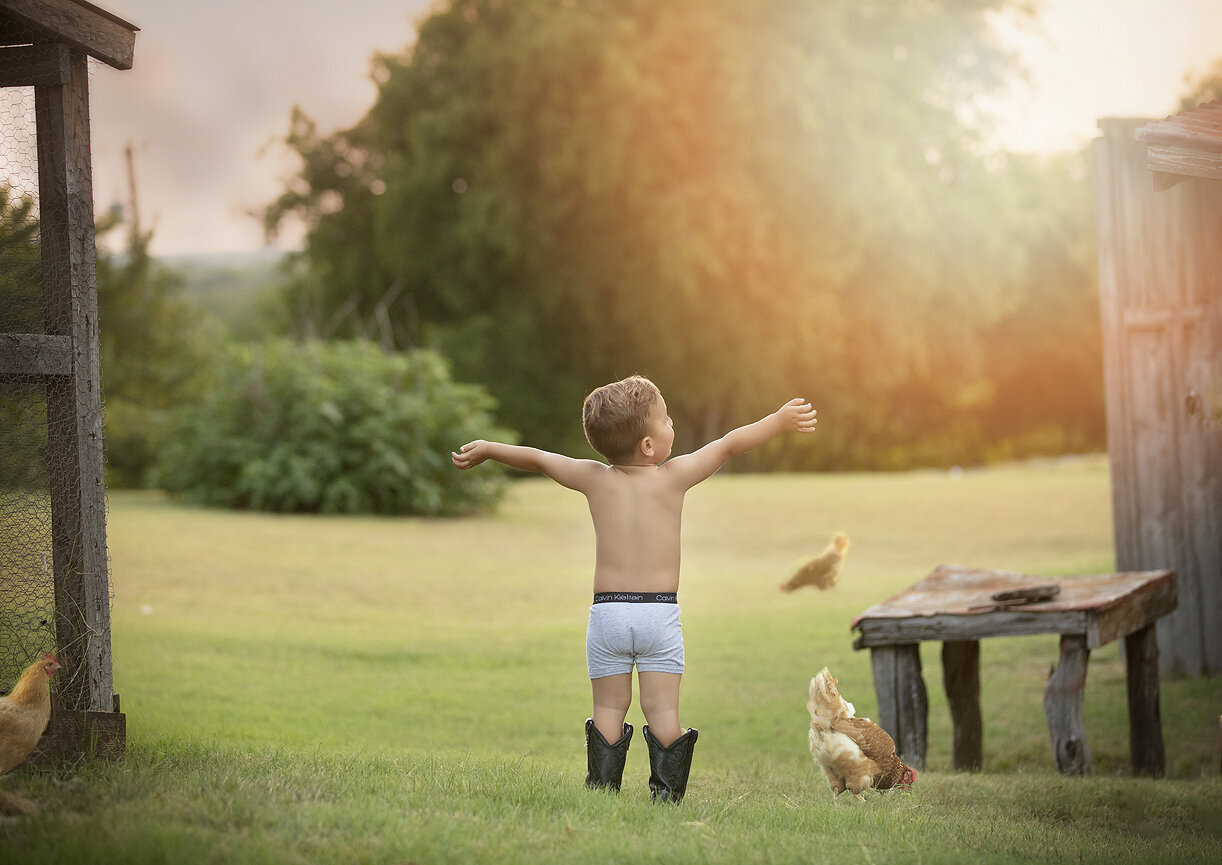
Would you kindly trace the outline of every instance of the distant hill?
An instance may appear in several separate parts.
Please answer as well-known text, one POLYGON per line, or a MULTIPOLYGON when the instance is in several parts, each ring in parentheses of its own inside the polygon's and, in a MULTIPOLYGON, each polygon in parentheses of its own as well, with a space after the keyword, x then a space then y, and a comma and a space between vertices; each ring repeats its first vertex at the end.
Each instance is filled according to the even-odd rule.
POLYGON ((158 258, 158 263, 182 276, 186 299, 212 315, 221 322, 232 335, 244 338, 258 335, 264 323, 260 314, 261 304, 285 281, 281 266, 286 253, 279 251, 261 251, 251 253, 167 256, 158 258))

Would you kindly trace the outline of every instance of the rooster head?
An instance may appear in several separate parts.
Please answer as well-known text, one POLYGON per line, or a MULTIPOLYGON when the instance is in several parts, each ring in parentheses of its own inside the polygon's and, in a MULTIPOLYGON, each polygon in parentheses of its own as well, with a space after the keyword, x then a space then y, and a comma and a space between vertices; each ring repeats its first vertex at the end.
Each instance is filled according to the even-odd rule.
POLYGON ((898 786, 903 790, 907 791, 917 779, 917 770, 906 766, 902 774, 898 786))
POLYGON ((49 680, 55 673, 63 667, 61 665, 51 653, 46 653, 43 659, 45 662, 43 668, 49 680))
POLYGON ((820 716, 829 720, 835 717, 853 717, 855 710, 852 704, 842 698, 838 689, 838 680, 830 674, 829 669, 825 667, 811 681, 809 690, 810 698, 807 707, 812 716, 820 716))

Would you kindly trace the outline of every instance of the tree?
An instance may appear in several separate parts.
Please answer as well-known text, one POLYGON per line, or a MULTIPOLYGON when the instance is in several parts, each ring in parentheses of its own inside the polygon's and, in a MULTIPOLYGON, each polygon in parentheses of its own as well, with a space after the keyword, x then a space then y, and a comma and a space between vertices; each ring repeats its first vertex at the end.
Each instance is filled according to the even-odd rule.
POLYGON ((1187 78, 1188 90, 1180 102, 1180 110, 1189 110, 1203 103, 1215 100, 1222 100, 1222 58, 1218 60, 1194 82, 1187 78))
POLYGON ((378 101, 355 128, 323 137, 304 114, 295 111, 287 142, 302 158, 302 170, 266 215, 270 230, 292 213, 309 225, 305 267, 291 294, 304 330, 327 334, 380 333, 395 344, 435 346, 452 359, 458 377, 486 384, 501 403, 503 420, 543 446, 577 448, 576 404, 592 386, 637 370, 654 376, 667 394, 682 448, 771 407, 777 393, 804 393, 838 420, 823 429, 818 449, 753 455, 757 465, 866 465, 890 451, 899 462, 955 447, 946 439, 980 438, 985 362, 979 335, 1006 310, 1001 265, 1017 255, 1008 229, 995 225, 1003 193, 981 154, 986 121, 974 97, 1002 86, 1014 66, 992 35, 991 15, 1031 13, 1027 3, 981 0, 937 4, 786 0, 755 4, 729 0, 567 0, 453 0, 423 22, 410 52, 375 58, 378 101))
POLYGON ((449 451, 491 429, 491 402, 482 388, 453 382, 444 361, 431 352, 387 353, 369 342, 297 343, 275 339, 264 343, 229 347, 199 401, 180 408, 160 455, 159 478, 165 489, 208 505, 281 512, 415 514, 432 516, 465 512, 495 503, 504 488, 500 472, 462 473, 451 468, 449 451))
MULTIPOLYGON (((108 482, 115 486, 142 486, 158 442, 163 412, 176 402, 191 399, 194 380, 203 365, 205 333, 180 295, 180 282, 174 273, 157 265, 147 253, 152 233, 142 233, 134 223, 130 228, 126 253, 117 257, 98 250, 97 276, 108 482)), ((35 333, 43 332, 41 237, 35 202, 30 196, 15 196, 8 187, 0 184, 0 279, 5 299, 0 316, 0 331, 35 333)), ((36 407, 26 406, 27 397, 5 398, 3 412, 11 425, 20 422, 30 427, 29 441, 45 440, 45 412, 39 392, 36 407)), ((121 215, 114 212, 96 221, 99 237, 120 227, 121 215)))
MULTIPOLYGON (((33 197, 21 195, 6 183, 0 182, 0 298, 0 332, 39 333, 43 328, 43 313, 41 295, 41 268, 39 227, 33 197)), ((0 463, 0 493, 40 486, 45 482, 42 478, 47 439, 46 410, 39 378, 15 379, 7 377, 0 383, 0 447, 4 451, 0 463)))
POLYGON ((8 184, 0 182, 0 291, 6 299, 0 307, 0 332, 36 333, 42 330, 40 234, 34 199, 26 195, 21 195, 8 184))
MULTIPOLYGON (((127 250, 118 256, 98 250, 97 267, 101 363, 103 383, 108 484, 118 487, 145 487, 164 434, 165 414, 174 406, 198 396, 201 377, 208 365, 208 345, 216 331, 182 296, 182 276, 158 263, 148 254, 152 231, 143 232, 134 218, 128 223, 127 250)), ((115 211, 96 222, 99 237, 123 227, 122 213, 115 211)))
POLYGON ((1087 151, 1053 157, 1011 157, 1008 171, 999 180, 1005 184, 999 199, 1008 211, 1003 223, 1011 233, 1016 256, 1004 280, 1007 301, 1001 314, 983 330, 984 341, 989 347, 984 376, 989 385, 988 399, 981 408, 986 457, 1007 458, 1021 455, 1078 452, 1101 448, 1106 443, 1102 344, 1098 296, 1097 253, 1094 237, 1094 204, 1089 186, 1083 182, 1088 173, 1087 151))

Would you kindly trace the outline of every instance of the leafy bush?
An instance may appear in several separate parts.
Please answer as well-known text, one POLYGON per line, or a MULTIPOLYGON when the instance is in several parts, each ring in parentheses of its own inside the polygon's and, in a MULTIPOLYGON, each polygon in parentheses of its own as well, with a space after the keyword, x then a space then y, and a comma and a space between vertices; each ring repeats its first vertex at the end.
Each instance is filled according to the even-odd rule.
POLYGON ((209 505, 280 512, 360 513, 446 515, 469 511, 493 504, 503 491, 504 475, 495 469, 461 473, 450 466, 449 451, 476 437, 508 438, 506 431, 491 429, 493 401, 480 386, 452 382, 446 362, 436 353, 388 354, 369 342, 295 343, 276 341, 229 349, 200 402, 180 409, 158 460, 162 487, 209 505))

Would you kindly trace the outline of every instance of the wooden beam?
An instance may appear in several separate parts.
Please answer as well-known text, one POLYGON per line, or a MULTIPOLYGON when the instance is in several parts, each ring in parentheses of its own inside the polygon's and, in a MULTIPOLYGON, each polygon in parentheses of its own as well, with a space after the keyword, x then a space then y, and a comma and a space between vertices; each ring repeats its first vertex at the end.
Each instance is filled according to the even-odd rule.
POLYGON ((118 711, 104 712, 87 712, 56 709, 34 752, 29 755, 28 762, 37 767, 49 769, 64 765, 66 755, 118 762, 124 759, 126 740, 126 716, 118 711))
POLYGON ((871 659, 875 689, 879 707, 877 723, 893 737, 899 757, 908 765, 918 770, 925 769, 927 740, 928 705, 926 688, 923 680, 918 644, 897 646, 880 646, 871 649, 871 659))
POLYGON ((1087 629, 1088 649, 1096 649, 1118 638, 1125 637, 1148 627, 1161 618, 1174 612, 1178 604, 1178 576, 1172 571, 1170 577, 1144 587, 1125 602, 1102 610, 1089 616, 1087 629))
POLYGON ((1134 774, 1160 777, 1165 774, 1165 755, 1159 701, 1159 656, 1155 625, 1151 624, 1125 637, 1126 678, 1130 727, 1130 743, 1131 761, 1134 774))
POLYGON ((1086 736, 1083 709, 1085 684, 1089 659, 1086 637, 1077 635, 1061 636, 1059 662, 1051 671, 1045 688, 1044 705, 1056 767, 1064 774, 1087 775, 1093 770, 1091 751, 1086 736))
POLYGON ((0 379, 9 379, 15 376, 68 376, 71 372, 71 338, 65 335, 51 335, 0 333, 0 379))
POLYGON ((1088 625, 1086 612, 1082 610, 1003 610, 970 615, 946 614, 905 618, 880 618, 864 619, 857 624, 860 634, 853 645, 857 648, 907 644, 925 641, 949 641, 978 639, 984 636, 1019 636, 1049 633, 1086 633, 1088 625))
POLYGON ((0 87, 60 85, 69 83, 69 48, 62 44, 0 47, 0 87))
POLYGON ((1175 146, 1150 144, 1147 149, 1147 167, 1154 172, 1200 177, 1209 179, 1222 180, 1222 153, 1204 151, 1175 146))
POLYGON ((47 379, 48 469, 51 505, 57 646, 68 677, 54 693, 57 710, 110 712, 113 704, 108 558, 107 554, 95 238, 89 132, 88 67, 85 54, 72 52, 68 85, 35 87, 44 314, 46 333, 70 339, 71 375, 47 379))
POLYGON ((944 641, 942 648, 943 680, 952 720, 953 734, 953 765, 956 771, 979 771, 982 767, 982 719, 980 703, 979 661, 980 641, 944 641))
POLYGON ((89 3, 76 0, 0 0, 0 8, 19 22, 47 36, 33 40, 39 42, 65 42, 117 69, 131 69, 133 64, 135 32, 139 29, 119 18, 89 3))

